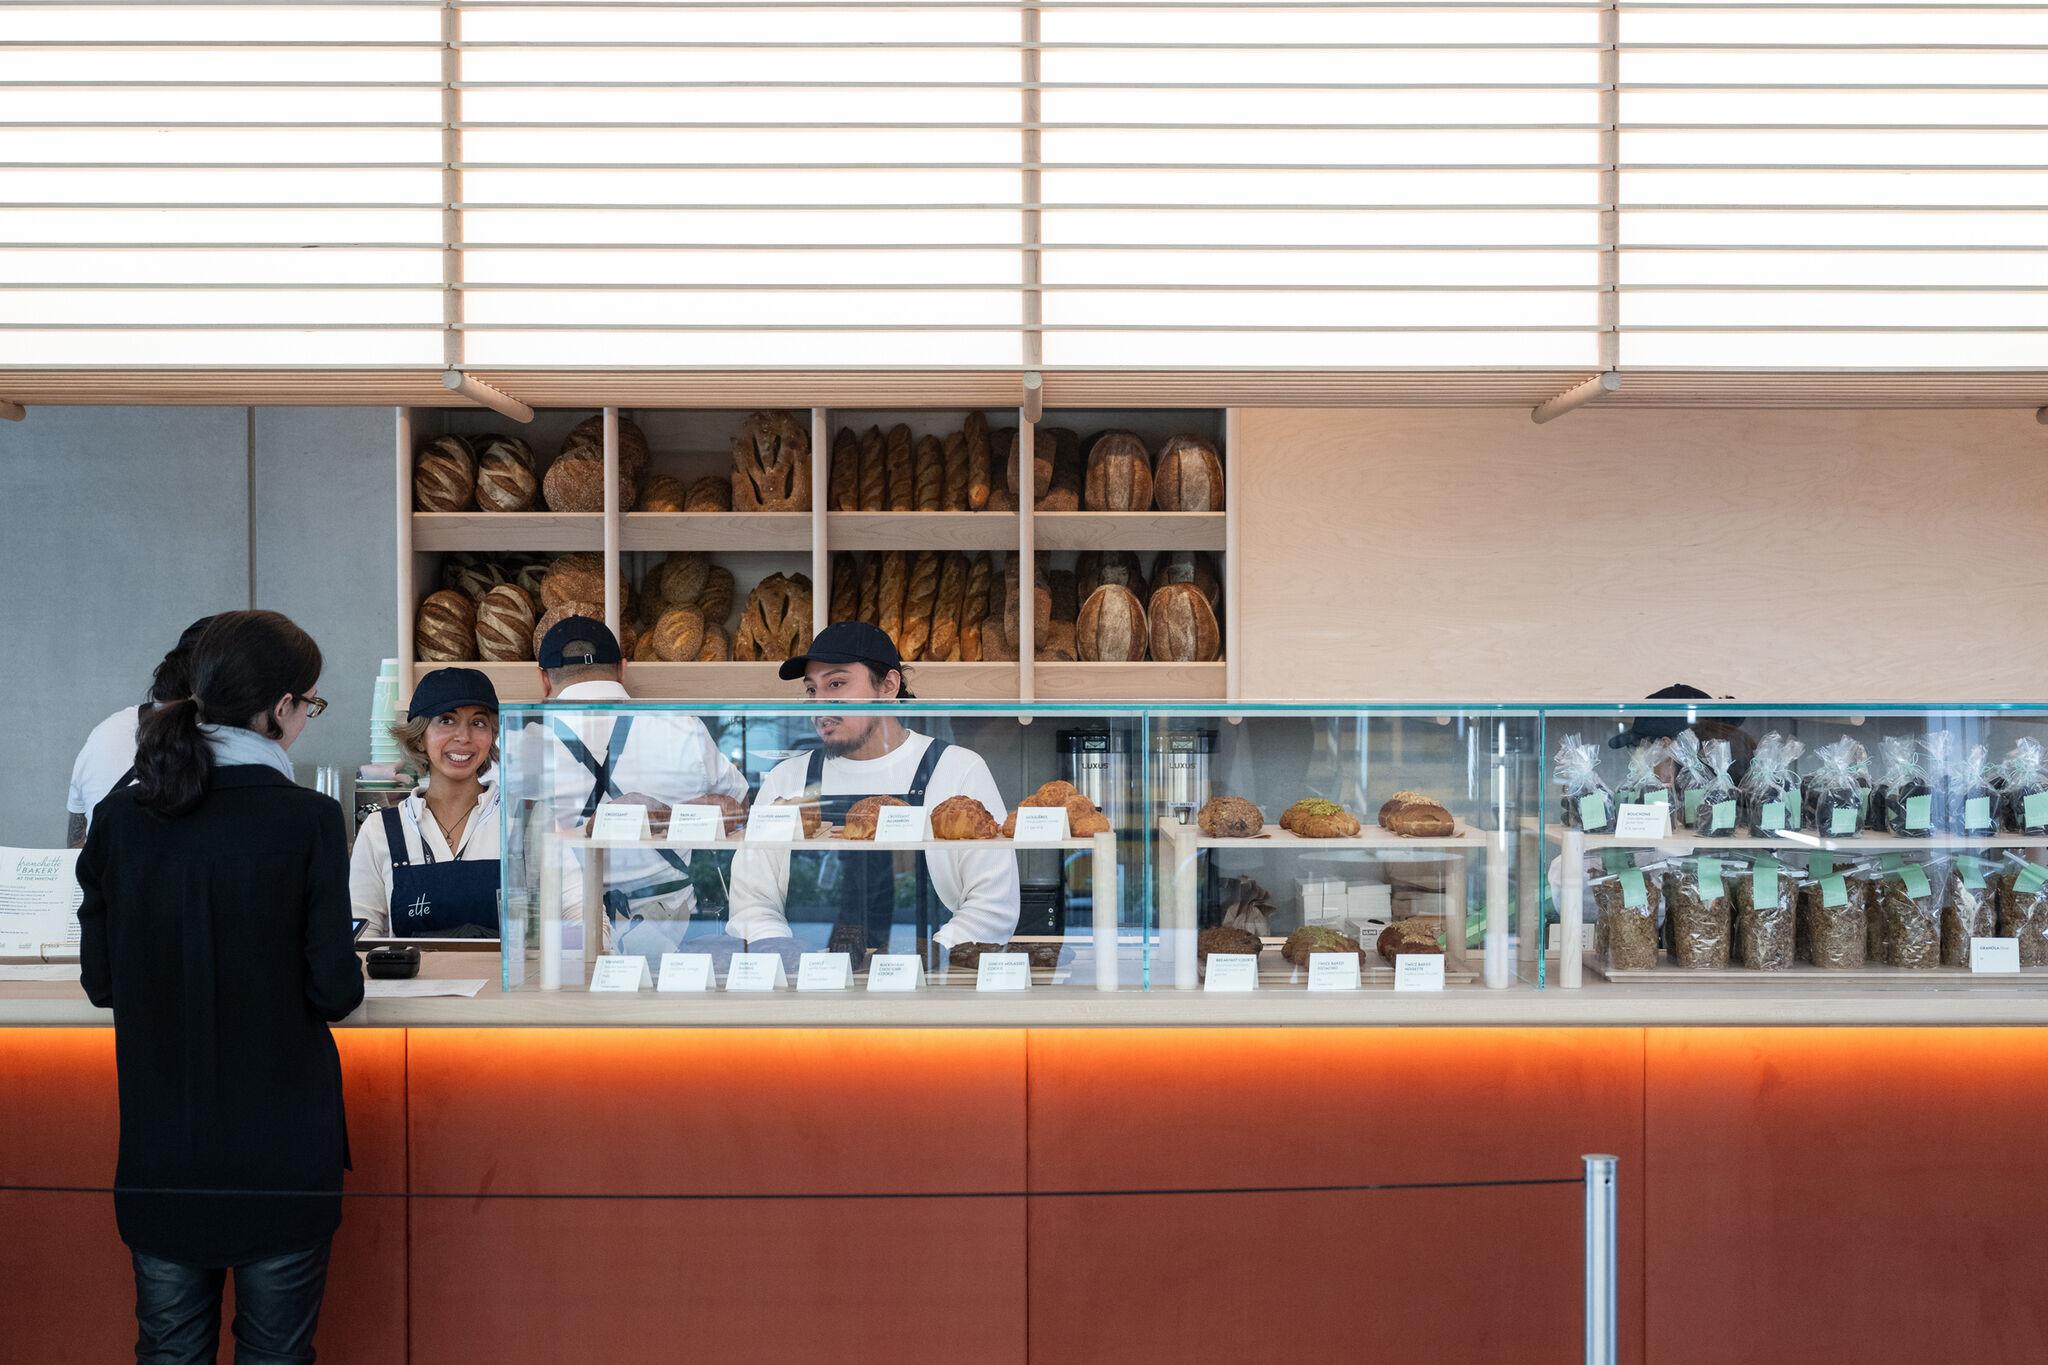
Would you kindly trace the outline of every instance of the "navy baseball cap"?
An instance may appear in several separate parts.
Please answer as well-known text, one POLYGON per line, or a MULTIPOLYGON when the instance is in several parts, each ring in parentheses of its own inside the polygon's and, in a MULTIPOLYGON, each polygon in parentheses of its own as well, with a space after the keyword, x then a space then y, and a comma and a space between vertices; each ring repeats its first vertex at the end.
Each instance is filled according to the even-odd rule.
MULTIPOLYGON (((1608 746, 1615 749, 1629 748, 1649 740, 1674 738, 1688 726, 1680 717, 1635 717, 1627 729, 1609 739, 1608 746)), ((1660 689, 1649 696, 1646 700, 1713 700, 1710 694, 1690 685, 1678 684, 1660 689)))
POLYGON ((466 706, 482 707, 495 712, 500 708, 493 684, 486 674, 477 669, 454 667, 435 670, 422 677, 415 690, 407 713, 410 718, 429 718, 452 712, 466 706))
POLYGON ((902 661, 895 646, 886 633, 874 625, 855 621, 844 621, 831 624, 816 635, 808 652, 790 658, 781 665, 779 675, 782 680, 794 680, 803 676, 812 662, 833 664, 862 663, 884 670, 902 670, 902 661))
POLYGON ((556 624, 544 635, 537 653, 537 663, 543 670, 588 665, 621 664, 622 652, 615 636, 603 622, 584 616, 569 616, 556 624), (565 655, 565 647, 581 644, 589 646, 587 650, 565 655))

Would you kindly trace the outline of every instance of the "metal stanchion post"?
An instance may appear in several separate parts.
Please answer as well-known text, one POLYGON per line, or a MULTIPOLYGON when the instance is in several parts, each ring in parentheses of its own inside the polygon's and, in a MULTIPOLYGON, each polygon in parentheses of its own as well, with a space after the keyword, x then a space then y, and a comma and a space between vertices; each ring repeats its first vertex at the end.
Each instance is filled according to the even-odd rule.
POLYGON ((1587 1365, 1617 1365, 1617 1216, 1616 1173, 1618 1160, 1614 1155, 1584 1155, 1585 1264, 1584 1269, 1584 1359, 1587 1365))

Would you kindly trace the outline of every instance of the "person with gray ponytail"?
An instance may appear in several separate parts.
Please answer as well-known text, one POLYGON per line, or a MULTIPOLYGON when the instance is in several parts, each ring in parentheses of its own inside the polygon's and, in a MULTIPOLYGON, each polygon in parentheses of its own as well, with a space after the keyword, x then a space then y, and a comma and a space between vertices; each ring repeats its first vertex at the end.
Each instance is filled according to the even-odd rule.
POLYGON ((355 1010, 365 993, 350 929, 347 838, 339 804, 295 783, 286 751, 326 703, 317 696, 321 652, 304 630, 274 611, 235 611, 214 617, 192 647, 189 696, 162 701, 139 724, 133 779, 100 802, 79 858, 82 985, 94 1005, 113 1010, 120 1117, 114 1203, 119 1233, 130 1249, 137 1286, 138 1360, 158 1365, 214 1360, 226 1274, 234 1272, 238 1360, 310 1361, 347 1156, 341 1069, 328 1025, 355 1010))

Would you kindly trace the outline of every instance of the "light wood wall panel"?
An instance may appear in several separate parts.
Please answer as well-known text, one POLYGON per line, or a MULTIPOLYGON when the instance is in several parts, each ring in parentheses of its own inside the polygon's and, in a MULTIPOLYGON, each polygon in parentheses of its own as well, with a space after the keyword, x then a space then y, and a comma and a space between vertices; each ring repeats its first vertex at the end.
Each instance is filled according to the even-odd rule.
POLYGON ((2020 411, 1581 411, 1539 427, 1522 410, 1249 410, 1240 415, 1243 689, 1245 698, 1637 698, 1674 681, 1750 699, 2039 700, 2048 696, 2048 431, 2020 411))

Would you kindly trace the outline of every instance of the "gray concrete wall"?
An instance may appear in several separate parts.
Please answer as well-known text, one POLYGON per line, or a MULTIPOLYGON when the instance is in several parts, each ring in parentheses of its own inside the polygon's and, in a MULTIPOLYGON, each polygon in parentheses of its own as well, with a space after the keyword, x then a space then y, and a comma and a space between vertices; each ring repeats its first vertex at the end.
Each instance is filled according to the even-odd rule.
POLYGON ((70 765, 87 732, 108 713, 141 700, 155 664, 189 621, 211 612, 254 605, 284 611, 315 635, 327 660, 321 690, 333 703, 292 750, 306 782, 319 763, 352 768, 366 759, 370 678, 395 645, 391 411, 383 408, 36 408, 23 423, 0 423, 0 537, 12 577, 0 601, 0 693, 10 712, 0 744, 0 846, 61 846, 70 765))

